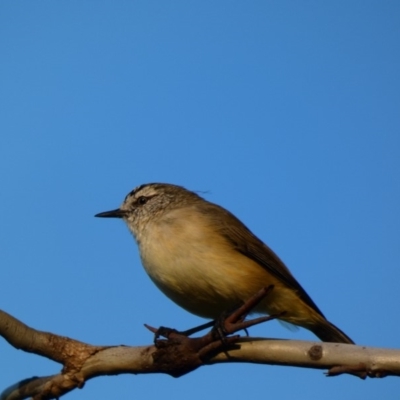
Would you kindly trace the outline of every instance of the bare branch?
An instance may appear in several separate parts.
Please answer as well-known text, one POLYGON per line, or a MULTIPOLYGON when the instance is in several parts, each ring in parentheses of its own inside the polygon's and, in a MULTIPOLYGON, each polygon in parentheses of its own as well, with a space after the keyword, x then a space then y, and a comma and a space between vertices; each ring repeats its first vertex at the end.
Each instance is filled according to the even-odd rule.
POLYGON ((210 362, 249 362, 253 363, 323 369, 328 369, 327 376, 332 376, 347 373, 358 376, 362 378, 371 377, 400 376, 400 350, 369 347, 335 343, 267 339, 257 338, 241 338, 240 343, 240 349, 231 349, 228 354, 221 352, 213 358, 210 362))
POLYGON ((229 336, 227 341, 217 340, 209 333, 202 337, 190 339, 173 331, 167 341, 159 341, 158 345, 132 347, 122 346, 94 346, 68 338, 32 329, 8 314, 0 311, 0 334, 14 347, 52 359, 64 365, 60 374, 46 377, 36 377, 23 380, 4 391, 0 400, 19 400, 31 397, 36 400, 58 398, 76 388, 82 388, 85 382, 94 377, 105 375, 156 373, 165 373, 175 376, 180 376, 203 365, 230 362, 245 362, 322 369, 328 369, 328 377, 345 373, 352 374, 362 378, 371 377, 383 377, 389 375, 400 376, 400 350, 380 349, 344 344, 252 338, 235 339, 229 336))

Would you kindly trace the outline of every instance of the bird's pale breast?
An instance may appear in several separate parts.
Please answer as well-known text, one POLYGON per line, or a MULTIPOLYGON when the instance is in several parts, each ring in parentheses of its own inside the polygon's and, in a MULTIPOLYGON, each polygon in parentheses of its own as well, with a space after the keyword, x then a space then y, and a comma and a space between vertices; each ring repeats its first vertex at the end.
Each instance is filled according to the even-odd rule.
MULTIPOLYGON (((213 229, 211 224, 207 224, 207 219, 191 210, 178 210, 171 212, 162 219, 149 223, 146 233, 140 243, 140 250, 142 262, 146 271, 157 286, 171 299, 183 308, 197 315, 209 318, 216 318, 223 312, 231 309, 254 294, 262 287, 273 284, 279 286, 279 282, 254 261, 235 251, 225 238, 213 229)), ((288 290, 288 295, 295 297, 292 292, 288 290)), ((274 312, 275 310, 264 310, 258 310, 274 312)))

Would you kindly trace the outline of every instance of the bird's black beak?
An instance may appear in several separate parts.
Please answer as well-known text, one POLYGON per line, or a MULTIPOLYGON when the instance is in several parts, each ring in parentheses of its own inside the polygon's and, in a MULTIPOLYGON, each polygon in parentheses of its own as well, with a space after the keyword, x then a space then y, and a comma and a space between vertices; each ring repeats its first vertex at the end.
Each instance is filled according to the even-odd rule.
POLYGON ((110 218, 123 218, 126 214, 127 213, 123 210, 119 209, 115 209, 115 210, 108 211, 99 213, 95 215, 95 217, 110 218))

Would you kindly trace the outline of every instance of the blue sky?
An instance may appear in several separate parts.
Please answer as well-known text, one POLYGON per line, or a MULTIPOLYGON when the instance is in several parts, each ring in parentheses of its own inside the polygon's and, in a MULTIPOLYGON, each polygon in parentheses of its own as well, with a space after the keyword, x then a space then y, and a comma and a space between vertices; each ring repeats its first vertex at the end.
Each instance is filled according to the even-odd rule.
MULTIPOLYGON (((0 2, 0 160, 2 191, 0 196, 1 308, 33 327, 96 344, 144 345, 153 339, 142 323, 185 329, 203 321, 179 308, 158 291, 143 271, 134 241, 121 221, 95 219, 93 214, 119 206, 127 192, 139 184, 156 181, 167 182, 206 192, 204 197, 231 210, 278 253, 326 316, 361 345, 399 348, 400 170, 400 4, 396 1, 338 1, 334 2, 256 1, 249 2, 229 1, 74 1, 62 2, 0 2)), ((103 377, 88 382, 84 389, 67 395, 67 399, 154 398, 162 392, 164 398, 185 399, 223 398, 242 399, 261 395, 281 399, 359 399, 392 398, 399 388, 396 378, 362 381, 352 377, 325 378, 321 371, 241 364, 206 367, 177 380, 163 375, 103 377)), ((0 340, 1 360, 0 390, 20 379, 59 372, 58 364, 12 349, 4 340, 0 340)), ((308 330, 291 331, 274 322, 250 330, 253 336, 315 340, 308 330)))

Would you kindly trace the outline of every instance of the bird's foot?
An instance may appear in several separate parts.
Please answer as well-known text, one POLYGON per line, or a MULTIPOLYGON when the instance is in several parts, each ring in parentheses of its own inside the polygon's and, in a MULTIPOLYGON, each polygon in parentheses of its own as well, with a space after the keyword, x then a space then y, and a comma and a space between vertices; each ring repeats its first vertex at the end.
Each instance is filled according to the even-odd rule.
POLYGON ((161 336, 168 339, 172 334, 180 334, 180 332, 175 329, 161 326, 159 328, 155 328, 147 324, 144 324, 145 327, 153 333, 154 333, 154 344, 158 344, 157 343, 161 336))
POLYGON ((216 336, 215 339, 225 340, 227 336, 244 329, 247 335, 247 328, 264 322, 278 318, 284 314, 283 313, 260 317, 249 320, 245 320, 249 313, 273 290, 274 286, 270 285, 269 287, 263 288, 240 306, 232 312, 222 314, 218 319, 184 331, 179 331, 175 329, 164 327, 155 328, 145 324, 145 327, 155 334, 154 343, 157 345, 166 340, 160 339, 162 337, 168 340, 173 340, 179 337, 187 337, 202 330, 213 327, 209 334, 216 336))
POLYGON ((237 309, 229 314, 221 317, 217 322, 213 321, 196 328, 182 332, 166 327, 155 328, 145 324, 145 327, 155 334, 155 346, 157 350, 153 355, 155 362, 162 363, 165 367, 171 365, 171 369, 166 372, 175 377, 180 376, 195 369, 204 364, 213 356, 221 351, 227 351, 235 347, 240 336, 233 334, 241 330, 245 330, 254 325, 280 317, 283 313, 275 315, 261 317, 245 321, 246 316, 271 292, 273 286, 261 290, 237 309), (201 337, 189 338, 188 336, 198 331, 209 327, 213 327, 208 333, 201 337), (166 339, 159 339, 163 337, 166 339))

